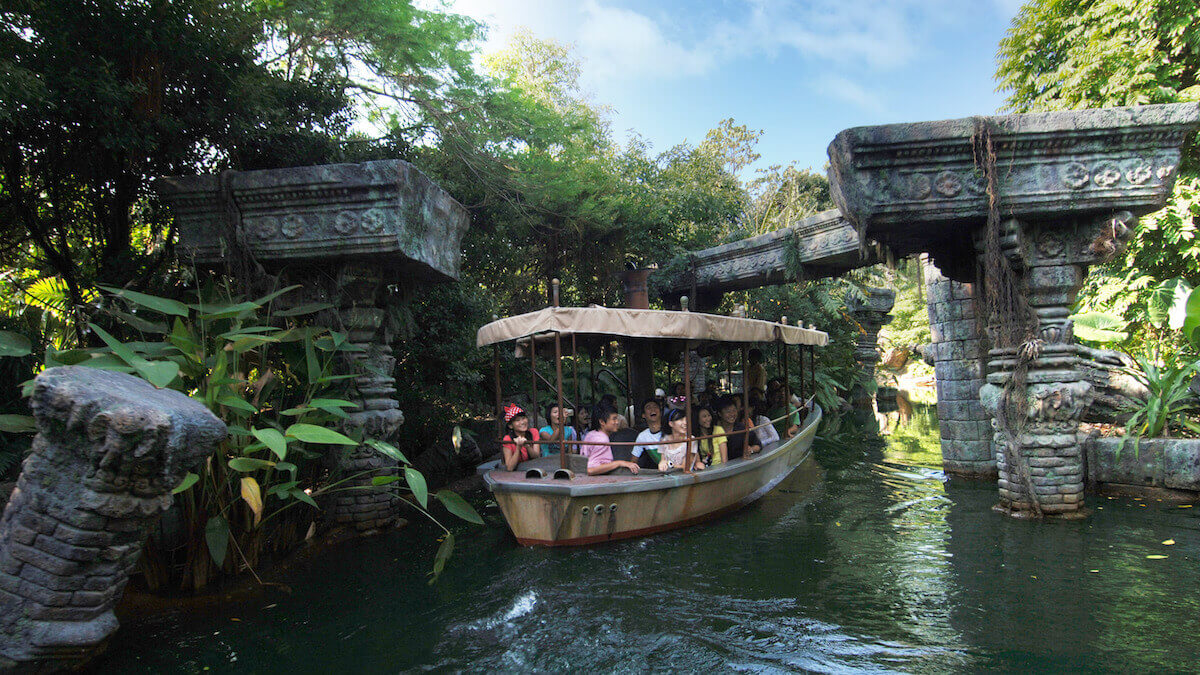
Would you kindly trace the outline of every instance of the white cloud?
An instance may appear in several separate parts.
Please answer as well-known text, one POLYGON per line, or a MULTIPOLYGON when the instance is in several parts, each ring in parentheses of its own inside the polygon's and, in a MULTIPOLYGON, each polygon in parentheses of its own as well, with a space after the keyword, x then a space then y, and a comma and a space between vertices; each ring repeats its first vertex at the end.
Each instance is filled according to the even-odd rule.
POLYGON ((862 86, 846 78, 830 74, 826 74, 817 78, 814 82, 814 87, 817 93, 857 106, 869 112, 876 113, 881 113, 885 111, 884 102, 879 96, 862 86))
POLYGON ((714 65, 713 53, 701 47, 686 47, 666 36, 657 22, 645 15, 628 9, 604 6, 595 0, 589 0, 583 8, 577 43, 591 75, 601 80, 625 77, 640 77, 649 78, 700 75, 714 65))

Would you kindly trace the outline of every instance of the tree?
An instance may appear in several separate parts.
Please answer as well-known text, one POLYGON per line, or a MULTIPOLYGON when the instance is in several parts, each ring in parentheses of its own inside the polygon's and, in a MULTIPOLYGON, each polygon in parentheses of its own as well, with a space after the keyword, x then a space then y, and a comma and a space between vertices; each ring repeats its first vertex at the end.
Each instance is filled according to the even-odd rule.
MULTIPOLYGON (((1016 112, 1200 101, 1200 5, 1194 0, 1031 0, 1021 9, 999 47, 997 76, 1000 90, 1008 92, 1007 108, 1016 112)), ((1193 285, 1200 285, 1200 244, 1197 240, 1197 226, 1200 222, 1200 153, 1194 136, 1185 145, 1174 194, 1165 210, 1140 219, 1127 253, 1092 273, 1078 303, 1083 309, 1116 311, 1144 326, 1148 289, 1172 277, 1183 277, 1193 285)), ((1133 342, 1142 340, 1141 331, 1134 331, 1133 342)))
POLYGON ((172 259, 174 232, 150 193, 149 181, 161 175, 277 167, 411 153, 411 147, 432 137, 450 138, 470 122, 472 106, 487 92, 473 75, 469 47, 478 26, 462 17, 416 9, 409 0, 252 0, 184 0, 169 3, 33 1, 13 0, 0 11, 0 240, 7 267, 32 267, 63 280, 74 308, 85 305, 85 286, 95 283, 146 285, 172 259), (391 132, 384 138, 367 138, 350 130, 359 114, 389 119, 391 132), (387 112, 370 107, 383 98, 391 102, 387 112))

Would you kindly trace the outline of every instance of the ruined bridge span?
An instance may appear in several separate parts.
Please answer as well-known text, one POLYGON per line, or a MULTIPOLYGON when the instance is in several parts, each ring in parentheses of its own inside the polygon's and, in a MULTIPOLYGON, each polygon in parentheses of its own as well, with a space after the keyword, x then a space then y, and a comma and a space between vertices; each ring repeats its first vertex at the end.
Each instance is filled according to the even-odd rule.
POLYGON ((800 219, 790 226, 774 231, 691 253, 684 272, 654 280, 669 303, 677 303, 681 295, 696 296, 694 306, 710 308, 719 304, 722 293, 785 283, 794 280, 789 270, 789 259, 799 263, 803 278, 835 277, 857 268, 874 264, 879 261, 873 250, 865 248, 851 222, 836 208, 800 219))

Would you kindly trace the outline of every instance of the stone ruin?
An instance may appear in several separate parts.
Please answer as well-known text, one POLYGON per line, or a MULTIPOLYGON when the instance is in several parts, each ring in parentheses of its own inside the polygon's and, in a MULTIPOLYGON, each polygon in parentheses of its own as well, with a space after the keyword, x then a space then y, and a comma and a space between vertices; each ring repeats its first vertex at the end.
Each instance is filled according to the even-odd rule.
POLYGON ((52 368, 36 377, 31 403, 38 431, 14 492, 0 519, 0 670, 52 670, 77 667, 96 654, 119 625, 112 611, 139 559, 150 527, 173 502, 171 491, 226 437, 226 426, 201 404, 178 392, 156 388, 145 381, 126 374, 77 366, 52 368))
MULTIPOLYGON (((282 297, 281 302, 296 305, 325 301, 336 307, 332 315, 319 318, 348 331, 351 343, 363 347, 344 364, 347 373, 356 373, 351 399, 362 407, 350 414, 349 427, 361 429, 366 437, 394 443, 404 417, 395 398, 393 342, 397 338, 388 324, 388 310, 422 285, 458 278, 462 238, 470 222, 467 212, 451 196, 413 166, 397 159, 371 162, 166 178, 158 180, 156 188, 179 222, 181 256, 202 266, 219 267, 244 248, 267 272, 279 274, 281 285, 299 284, 303 287, 282 297)), ((332 521, 360 532, 374 532, 398 520, 398 505, 390 490, 346 490, 331 497, 330 514, 332 521)), ((373 475, 395 474, 397 465, 368 446, 363 445, 334 457, 335 469, 344 474, 366 473, 347 484, 369 489, 373 475)))
MULTIPOLYGON (((988 339, 986 373, 979 397, 997 432, 975 437, 974 430, 989 431, 975 419, 962 420, 963 440, 989 440, 998 471, 1001 506, 1009 511, 1072 515, 1082 511, 1086 461, 1079 435, 1080 424, 1097 394, 1087 363, 1091 355, 1074 342, 1070 311, 1089 267, 1116 254, 1131 235, 1136 217, 1162 208, 1172 191, 1184 139, 1200 124, 1200 106, 1194 103, 973 118, 849 129, 838 134, 829 149, 831 190, 840 208, 866 242, 876 242, 899 256, 925 253, 950 281, 975 285, 974 296, 994 290, 997 280, 984 275, 980 261, 985 250, 990 197, 997 204, 999 253, 1036 318, 1035 339, 1018 346, 997 345, 997 333, 984 333, 978 302, 972 320, 964 319, 952 337, 963 345, 964 362, 974 343, 988 339), (1030 402, 1014 438, 997 426, 1006 388, 1030 402), (992 167, 979 157, 977 142, 989 138, 996 155, 992 167)), ((963 304, 942 305, 953 316, 963 304)), ((963 393, 974 384, 964 378, 963 393)))

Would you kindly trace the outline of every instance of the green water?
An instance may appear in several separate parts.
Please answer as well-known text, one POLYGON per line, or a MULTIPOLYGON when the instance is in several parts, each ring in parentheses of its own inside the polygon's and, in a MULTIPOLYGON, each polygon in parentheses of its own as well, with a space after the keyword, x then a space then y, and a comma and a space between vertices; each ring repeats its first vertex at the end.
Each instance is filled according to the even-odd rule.
POLYGON ((432 550, 418 528, 330 549, 287 575, 294 592, 267 591, 260 597, 207 610, 125 621, 100 669, 105 673, 215 672, 581 671, 705 670, 850 672, 1066 672, 1195 672, 1200 651, 1200 507, 1089 497, 1095 513, 1084 521, 1044 523, 1014 521, 992 512, 994 485, 949 481, 941 474, 933 409, 919 406, 905 424, 885 419, 891 444, 870 449, 853 426, 832 430, 816 451, 822 470, 801 475, 740 513, 708 525, 629 542, 568 550, 521 549, 499 523, 465 532, 443 580, 431 588, 423 583, 432 550))

